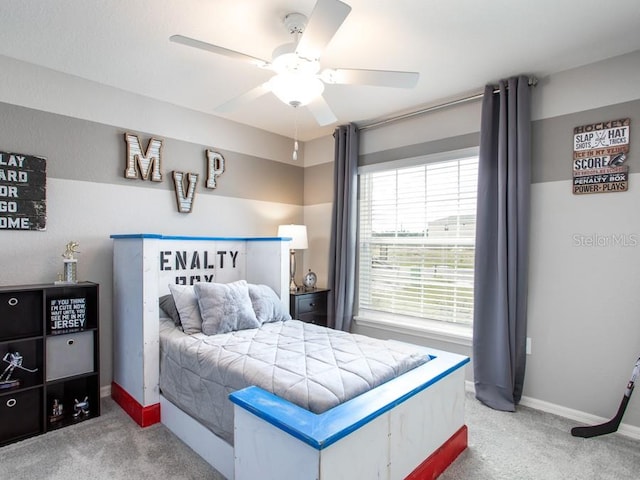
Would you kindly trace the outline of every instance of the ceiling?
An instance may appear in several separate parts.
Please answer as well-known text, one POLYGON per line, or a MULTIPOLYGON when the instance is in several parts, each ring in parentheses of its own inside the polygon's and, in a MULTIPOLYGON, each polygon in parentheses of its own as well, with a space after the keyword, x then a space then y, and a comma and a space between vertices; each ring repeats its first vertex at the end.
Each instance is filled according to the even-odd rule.
POLYGON ((310 15, 316 0, 1 0, 0 5, 0 54, 121 89, 292 137, 297 123, 298 139, 308 140, 329 134, 337 124, 352 122, 362 124, 471 92, 480 91, 485 84, 519 73, 543 76, 640 49, 640 1, 636 0, 519 0, 343 0, 353 8, 319 59, 322 66, 420 72, 420 79, 414 89, 327 84, 323 96, 339 120, 336 124, 320 127, 305 107, 294 109, 268 94, 227 114, 216 113, 215 108, 266 81, 273 73, 232 59, 170 42, 170 35, 181 34, 267 60, 275 47, 292 40, 283 23, 284 16, 292 11, 310 15))

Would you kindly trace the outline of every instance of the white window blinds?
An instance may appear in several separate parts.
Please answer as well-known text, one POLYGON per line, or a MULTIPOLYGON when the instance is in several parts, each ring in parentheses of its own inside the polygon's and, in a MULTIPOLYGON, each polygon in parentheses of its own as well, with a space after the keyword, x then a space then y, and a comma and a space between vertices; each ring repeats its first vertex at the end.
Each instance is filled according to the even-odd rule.
POLYGON ((471 325, 473 310, 473 280, 477 176, 478 158, 474 156, 446 160, 414 166, 364 173, 360 174, 359 279, 359 311, 369 310, 471 325))

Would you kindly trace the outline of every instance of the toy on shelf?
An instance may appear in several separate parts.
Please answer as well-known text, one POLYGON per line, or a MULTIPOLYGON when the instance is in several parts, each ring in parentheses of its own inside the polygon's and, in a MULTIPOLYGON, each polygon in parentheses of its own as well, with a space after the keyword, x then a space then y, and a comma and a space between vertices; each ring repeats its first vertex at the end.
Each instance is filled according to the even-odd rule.
POLYGON ((23 366, 23 356, 18 352, 7 352, 4 356, 2 360, 9 364, 0 375, 0 389, 5 389, 15 387, 20 385, 21 379, 16 378, 11 380, 11 376, 16 368, 31 373, 35 372, 39 369, 29 369, 23 366))

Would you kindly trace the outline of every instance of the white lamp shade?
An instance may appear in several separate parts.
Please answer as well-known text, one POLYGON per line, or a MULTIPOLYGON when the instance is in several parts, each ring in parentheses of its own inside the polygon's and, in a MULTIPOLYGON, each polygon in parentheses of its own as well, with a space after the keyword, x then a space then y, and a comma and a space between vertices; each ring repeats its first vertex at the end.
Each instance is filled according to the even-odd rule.
POLYGON ((304 249, 308 249, 307 230, 306 225, 297 225, 292 224, 288 225, 280 225, 278 228, 278 237, 287 238, 292 238, 289 248, 293 250, 304 249))

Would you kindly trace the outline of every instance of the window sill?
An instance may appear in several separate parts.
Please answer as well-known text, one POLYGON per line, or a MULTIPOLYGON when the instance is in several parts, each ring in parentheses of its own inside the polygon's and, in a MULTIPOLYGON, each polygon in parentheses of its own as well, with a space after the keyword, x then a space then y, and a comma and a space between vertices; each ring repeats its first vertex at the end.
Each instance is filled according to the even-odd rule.
POLYGON ((367 311, 353 318, 357 325, 426 338, 434 340, 456 344, 468 347, 472 347, 472 326, 467 325, 451 324, 443 322, 415 318, 371 311, 367 311))

